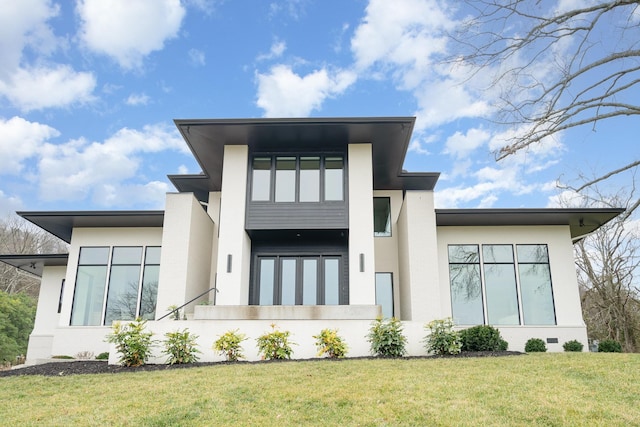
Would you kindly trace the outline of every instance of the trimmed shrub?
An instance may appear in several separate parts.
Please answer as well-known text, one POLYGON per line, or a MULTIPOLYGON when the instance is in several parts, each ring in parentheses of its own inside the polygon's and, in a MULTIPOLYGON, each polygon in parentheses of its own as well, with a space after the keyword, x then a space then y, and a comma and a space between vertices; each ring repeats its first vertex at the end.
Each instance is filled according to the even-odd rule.
POLYGON ((341 358, 345 357, 348 348, 346 344, 338 334, 336 329, 323 329, 318 335, 314 335, 313 338, 316 339, 316 346, 318 350, 317 356, 326 355, 330 358, 341 358))
POLYGON ((244 358, 241 342, 247 339, 244 334, 239 333, 238 329, 232 330, 226 332, 222 335, 214 342, 213 349, 220 355, 224 355, 227 361, 237 361, 240 359, 244 358))
POLYGON ((112 329, 112 333, 108 334, 106 338, 107 342, 115 344, 118 352, 120 354, 119 363, 125 366, 136 367, 145 364, 151 353, 151 348, 155 342, 152 338, 153 332, 145 332, 146 321, 139 318, 136 321, 125 324, 118 322, 114 322, 112 329))
POLYGON ((172 365, 175 364, 185 364, 197 362, 199 358, 197 354, 201 352, 197 348, 196 340, 198 336, 190 333, 186 328, 182 331, 167 332, 165 335, 166 338, 164 342, 165 348, 163 352, 164 354, 168 355, 168 363, 172 365))
POLYGON ((547 350, 545 342, 541 339, 537 338, 531 338, 526 342, 525 347, 525 352, 529 353, 530 352, 546 352, 547 350))
POLYGON ((429 335, 424 338, 426 351, 441 355, 450 354, 459 354, 462 346, 459 333, 453 330, 454 324, 452 318, 445 318, 447 319, 435 320, 425 325, 425 329, 429 329, 429 335))
POLYGON ((97 360, 108 360, 109 358, 109 352, 103 352, 99 354, 94 358, 97 360))
POLYGON ((403 333, 403 327, 401 321, 394 317, 384 320, 380 318, 373 322, 370 328, 369 333, 366 337, 371 346, 371 351, 375 356, 386 357, 401 357, 405 355, 406 351, 405 347, 407 341, 406 337, 403 333))
POLYGON ((291 346, 296 344, 289 341, 290 331, 280 331, 276 329, 276 325, 272 323, 272 331, 264 334, 257 338, 257 346, 263 359, 271 360, 272 359, 290 359, 293 352, 291 346))
POLYGON ((463 352, 478 351, 506 351, 508 347, 508 343, 502 338, 499 330, 489 325, 478 325, 461 331, 459 332, 462 346, 461 349, 463 352))
POLYGON ((609 352, 620 353, 622 352, 622 348, 621 343, 615 340, 611 339, 606 339, 601 341, 600 341, 598 345, 598 352, 609 352))
POLYGON ((568 341, 563 344, 563 348, 565 352, 582 352, 583 348, 584 347, 582 343, 576 340, 570 340, 572 341, 568 341))

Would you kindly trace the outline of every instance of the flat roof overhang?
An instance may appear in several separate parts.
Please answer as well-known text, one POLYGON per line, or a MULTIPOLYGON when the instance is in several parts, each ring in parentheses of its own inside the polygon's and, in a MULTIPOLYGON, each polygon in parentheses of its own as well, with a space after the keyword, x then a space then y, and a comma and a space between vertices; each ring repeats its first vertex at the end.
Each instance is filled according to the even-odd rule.
POLYGON ((505 226, 528 225, 569 225, 572 241, 576 242, 624 212, 623 208, 563 208, 535 209, 436 209, 436 226, 505 226))
POLYGON ((57 212, 53 211, 43 212, 17 212, 21 217, 68 243, 70 243, 73 229, 77 228, 100 227, 98 228, 111 227, 163 227, 164 211, 160 210, 144 210, 142 211, 67 211, 57 212))
POLYGON ((0 255, 0 261, 26 272, 42 278, 44 267, 53 266, 66 266, 68 262, 68 254, 38 254, 28 255, 0 255))
POLYGON ((169 178, 180 192, 193 192, 199 200, 205 200, 209 191, 220 191, 222 182, 223 153, 225 145, 248 145, 251 152, 281 152, 293 149, 311 151, 344 150, 348 144, 361 143, 372 143, 374 189, 379 190, 399 189, 408 190, 433 190, 440 173, 425 173, 407 172, 402 169, 416 117, 366 117, 357 118, 218 119, 180 119, 174 121, 202 169, 203 174, 185 175, 169 175, 169 178))

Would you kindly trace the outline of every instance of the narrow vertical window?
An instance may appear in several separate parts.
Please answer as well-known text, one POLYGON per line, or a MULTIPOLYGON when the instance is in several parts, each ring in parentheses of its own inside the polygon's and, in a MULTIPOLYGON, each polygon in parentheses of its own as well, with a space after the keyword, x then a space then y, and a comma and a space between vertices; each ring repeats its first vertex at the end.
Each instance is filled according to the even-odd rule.
POLYGON ((141 270, 142 254, 142 247, 114 247, 113 251, 106 306, 105 325, 110 326, 114 320, 131 320, 135 319, 137 312, 139 287, 141 270))
POLYGON ((149 320, 153 320, 155 317, 157 298, 158 282, 159 278, 160 256, 160 247, 147 247, 145 251, 145 256, 143 276, 142 287, 139 306, 139 316, 144 319, 149 320))
POLYGON ((61 313, 63 298, 65 282, 66 279, 62 279, 61 284, 60 292, 59 297, 57 313, 61 313))
POLYGON ((324 197, 325 201, 341 201, 344 199, 343 168, 344 168, 342 156, 336 157, 325 157, 324 190, 324 197))
POLYGON ((451 292, 452 311, 454 322, 460 325, 476 325, 484 323, 482 288, 481 282, 479 250, 478 245, 450 245, 448 249, 451 292))
POLYGON ((386 197, 376 197, 373 199, 374 219, 374 236, 379 237, 387 237, 391 236, 391 215, 390 198, 386 197))
POLYGON ((252 176, 252 201, 270 201, 271 185, 271 157, 257 157, 253 159, 252 176))
POLYGON ((546 245, 517 245, 518 269, 522 299, 522 306, 524 321, 524 325, 555 325, 556 321, 548 253, 546 245))
POLYGON ((297 258, 281 258, 281 305, 295 305, 296 299, 296 286, 297 264, 297 258))
POLYGON ((275 276, 275 259, 271 258, 261 258, 259 262, 259 305, 273 305, 274 301, 273 296, 274 296, 275 276))
POLYGON ((81 325, 86 326, 101 325, 104 296, 107 273, 109 253, 109 247, 82 247, 80 251, 70 325, 74 326, 81 325))
POLYGON ((317 294, 318 272, 318 259, 303 259, 302 288, 302 303, 305 305, 317 305, 317 294))
POLYGON ((314 157, 300 157, 300 169, 299 202, 319 202, 320 198, 320 158, 316 156, 314 157))
POLYGON ((513 245, 482 245, 487 312, 487 323, 491 325, 520 325, 513 249, 513 245))
POLYGON ((382 309, 382 316, 385 318, 390 318, 394 316, 393 299, 393 288, 392 273, 376 273, 375 277, 376 297, 376 305, 380 305, 382 309))
POLYGON ((324 295, 324 305, 339 305, 339 259, 335 258, 324 258, 324 295))
POLYGON ((276 157, 276 164, 275 189, 275 202, 295 202, 296 188, 296 157, 276 157))

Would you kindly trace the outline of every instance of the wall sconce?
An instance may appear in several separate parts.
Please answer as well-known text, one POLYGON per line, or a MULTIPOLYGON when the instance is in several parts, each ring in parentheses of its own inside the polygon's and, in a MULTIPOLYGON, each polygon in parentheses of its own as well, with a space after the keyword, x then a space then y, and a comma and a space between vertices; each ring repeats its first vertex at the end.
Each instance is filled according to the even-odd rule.
POLYGON ((228 254, 227 257, 227 273, 231 273, 232 271, 232 254, 228 254))
POLYGON ((360 253, 359 260, 360 273, 365 271, 365 257, 364 253, 360 253))

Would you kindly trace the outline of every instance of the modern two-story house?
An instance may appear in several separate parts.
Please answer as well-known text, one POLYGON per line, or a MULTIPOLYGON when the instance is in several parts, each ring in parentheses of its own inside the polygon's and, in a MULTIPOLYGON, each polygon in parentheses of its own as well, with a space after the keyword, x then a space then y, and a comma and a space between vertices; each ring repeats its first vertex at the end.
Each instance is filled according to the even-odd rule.
POLYGON ((423 354, 424 323, 451 316, 460 328, 481 324, 496 325, 513 350, 522 350, 527 339, 534 337, 545 339, 551 351, 560 351, 563 342, 575 339, 587 344, 571 245, 620 213, 622 209, 434 209, 434 190, 439 173, 409 173, 402 169, 415 118, 409 117, 346 118, 178 120, 174 121, 203 171, 198 175, 169 175, 178 192, 167 194, 164 211, 103 211, 19 212, 20 216, 69 243, 68 255, 4 255, 1 260, 43 277, 36 318, 27 356, 30 363, 56 355, 109 351, 105 338, 113 321, 146 318, 149 329, 161 337, 166 331, 188 329, 199 336, 203 360, 220 360, 210 348, 216 337, 235 328, 249 337, 244 343, 247 359, 259 359, 254 339, 275 325, 291 332, 295 358, 315 357, 314 335, 324 328, 337 328, 348 344, 352 357, 370 354, 365 337, 374 318, 395 316, 403 321, 410 355, 423 354), (168 308, 185 305, 181 310, 186 320, 172 320, 168 308))

